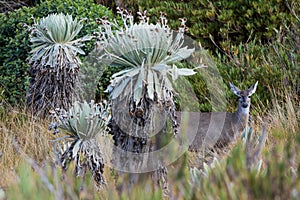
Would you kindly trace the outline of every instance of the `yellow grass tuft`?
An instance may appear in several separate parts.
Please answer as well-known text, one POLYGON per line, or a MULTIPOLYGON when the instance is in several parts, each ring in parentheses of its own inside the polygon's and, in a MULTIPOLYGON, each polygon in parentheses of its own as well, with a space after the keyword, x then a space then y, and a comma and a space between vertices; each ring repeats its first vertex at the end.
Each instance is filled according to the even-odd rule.
POLYGON ((39 163, 49 158, 51 149, 51 144, 50 140, 54 138, 54 137, 48 129, 49 120, 35 119, 28 115, 27 115, 25 111, 11 108, 8 109, 1 109, 0 114, 0 150, 1 154, 0 163, 0 176, 2 177, 0 180, 0 187, 7 186, 11 183, 16 182, 17 178, 15 171, 16 167, 19 167, 20 161, 24 159, 15 148, 13 144, 13 139, 17 142, 24 152, 39 163))

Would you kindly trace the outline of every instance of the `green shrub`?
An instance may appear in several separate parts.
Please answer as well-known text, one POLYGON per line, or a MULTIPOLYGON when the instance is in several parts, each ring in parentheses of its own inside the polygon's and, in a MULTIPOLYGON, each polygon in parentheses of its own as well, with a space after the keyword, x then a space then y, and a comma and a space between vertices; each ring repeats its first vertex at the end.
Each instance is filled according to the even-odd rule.
MULTIPOLYGON (((212 37, 215 42, 225 50, 229 44, 238 44, 241 42, 245 42, 252 36, 264 42, 264 43, 276 36, 275 30, 277 30, 282 26, 284 22, 288 24, 295 20, 292 15, 288 5, 292 4, 291 1, 275 0, 268 1, 264 0, 253 1, 243 0, 237 0, 233 1, 221 0, 213 1, 209 0, 189 1, 151 1, 139 0, 138 3, 141 10, 147 9, 150 14, 158 15, 160 11, 167 13, 170 20, 170 25, 174 28, 178 26, 179 22, 177 19, 181 17, 187 17, 188 19, 187 24, 190 36, 200 41, 204 46, 204 47, 213 49, 215 47, 210 38, 212 37)), ((133 1, 124 1, 128 3, 133 1)))
MULTIPOLYGON (((0 84, 4 91, 4 95, 7 101, 13 104, 17 104, 24 102, 26 93, 28 88, 28 79, 27 70, 29 67, 27 59, 29 55, 30 47, 29 39, 26 30, 23 26, 24 22, 30 26, 33 22, 30 16, 32 16, 37 20, 51 13, 60 13, 69 14, 78 19, 86 18, 90 19, 83 28, 79 35, 79 37, 86 35, 90 35, 97 30, 97 26, 96 19, 105 16, 111 17, 112 15, 111 11, 103 6, 94 4, 93 0, 74 0, 76 1, 68 0, 64 1, 60 0, 46 0, 31 8, 27 7, 23 7, 13 12, 10 12, 5 15, 1 13, 0 16, 0 62, 0 84)), ((90 42, 82 49, 87 53, 94 49, 94 42, 90 42)))
MULTIPOLYGON (((285 27, 279 32, 278 32, 274 41, 264 45, 260 40, 253 40, 246 43, 241 43, 237 45, 231 44, 224 53, 217 52, 216 56, 212 58, 218 69, 224 83, 224 87, 227 88, 226 95, 228 102, 228 109, 233 111, 236 106, 236 99, 229 89, 229 82, 232 82, 242 88, 247 88, 256 81, 259 82, 256 94, 252 97, 253 108, 256 108, 253 113, 254 114, 264 112, 270 108, 274 93, 274 92, 278 94, 279 101, 284 101, 285 96, 280 96, 279 93, 286 91, 290 92, 296 96, 300 94, 300 72, 299 68, 300 64, 300 21, 292 23, 288 26, 284 24, 281 26, 285 27)), ((199 100, 201 111, 207 111, 211 110, 209 100, 206 99, 210 94, 203 79, 200 75, 202 74, 189 77, 189 80, 199 100)))

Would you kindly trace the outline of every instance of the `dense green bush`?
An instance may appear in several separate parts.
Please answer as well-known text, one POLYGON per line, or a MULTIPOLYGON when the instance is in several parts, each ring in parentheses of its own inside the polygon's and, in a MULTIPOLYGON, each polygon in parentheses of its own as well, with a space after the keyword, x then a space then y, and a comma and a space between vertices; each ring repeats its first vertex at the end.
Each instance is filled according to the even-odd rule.
MULTIPOLYGON (((223 80, 223 85, 221 84, 225 89, 227 101, 227 106, 229 110, 233 111, 237 104, 236 98, 229 88, 229 82, 232 82, 242 89, 246 89, 257 81, 259 82, 257 92, 253 95, 252 100, 254 110, 253 114, 267 111, 271 105, 274 93, 278 95, 279 101, 284 101, 285 96, 279 96, 285 92, 290 92, 296 96, 300 94, 300 72, 299 68, 300 64, 300 40, 296 38, 300 38, 300 32, 292 29, 281 33, 278 35, 277 40, 270 44, 264 45, 259 41, 254 40, 246 44, 232 45, 226 53, 225 55, 220 53, 216 56, 212 58, 223 80)), ((199 101, 199 107, 201 111, 212 111, 210 95, 215 91, 209 91, 206 84, 205 69, 201 69, 198 75, 187 77, 199 101)), ((180 98, 186 98, 181 101, 187 101, 190 97, 182 97, 180 98)), ((293 28, 300 27, 300 26, 296 26, 293 28)))
MULTIPOLYGON (((259 82, 257 91, 252 98, 253 108, 256 108, 253 113, 260 112, 265 112, 270 108, 274 93, 277 93, 279 99, 281 94, 287 91, 290 92, 296 96, 300 94, 300 72, 299 68, 300 64, 300 33, 299 28, 300 26, 295 24, 293 28, 287 29, 279 33, 276 40, 268 44, 264 44, 260 41, 254 40, 247 43, 241 43, 238 45, 231 45, 225 53, 225 54, 218 53, 216 57, 212 57, 223 80, 223 86, 228 89, 225 91, 228 102, 228 109, 233 111, 237 103, 234 95, 229 88, 229 82, 232 82, 242 89, 248 88, 251 85, 257 81, 259 82)), ((205 82, 205 69, 201 69, 199 75, 195 75, 188 78, 199 101, 200 111, 211 111, 210 93, 215 91, 209 91, 205 82)), ((283 95, 279 101, 283 100, 285 97, 283 95)))
MULTIPOLYGON (((76 1, 68 0, 64 1, 60 0, 46 0, 32 8, 24 7, 6 14, 0 14, 0 71, 1 71, 0 78, 0 84, 4 91, 5 100, 13 104, 17 104, 24 101, 28 85, 27 69, 29 68, 27 59, 30 51, 28 34, 23 26, 24 23, 31 25, 33 23, 32 16, 36 19, 46 16, 51 13, 60 13, 69 14, 79 19, 88 18, 89 21, 85 25, 80 33, 79 37, 90 34, 96 31, 98 26, 95 19, 105 16, 112 16, 111 11, 103 6, 94 4, 93 0, 74 0, 76 1)), ((94 42, 90 42, 83 50, 86 52, 90 52, 94 47, 94 42)))
MULTIPOLYGON (((239 0, 232 1, 222 0, 213 1, 209 0, 189 1, 152 1, 140 0, 135 2, 139 5, 139 9, 143 10, 146 9, 151 14, 158 15, 160 11, 167 13, 170 20, 170 24, 174 29, 179 23, 178 18, 183 17, 187 17, 187 24, 190 36, 200 41, 207 48, 215 48, 215 47, 210 38, 212 37, 216 44, 225 49, 227 48, 229 44, 238 44, 241 42, 246 42, 251 36, 256 38, 264 43, 267 42, 275 36, 277 31, 284 23, 289 24, 296 19, 292 17, 292 15, 288 5, 292 5, 292 0, 285 1, 283 0, 261 0, 257 1, 239 0)), ((297 4, 295 3, 294 7, 297 8, 297 4)), ((295 9, 296 13, 300 10, 295 9)))
MULTIPOLYGON (((295 39, 287 35, 285 35, 282 40, 280 40, 268 45, 263 45, 257 41, 253 41, 246 44, 242 44, 230 47, 231 54, 223 55, 219 54, 213 59, 223 80, 224 86, 226 89, 226 97, 228 101, 228 109, 233 111, 237 105, 237 101, 234 95, 229 88, 229 82, 232 82, 242 89, 246 89, 257 81, 259 82, 257 91, 252 98, 253 108, 257 109, 253 113, 259 112, 259 113, 267 111, 270 108, 274 93, 281 94, 287 91, 295 95, 300 94, 300 73, 299 69, 300 61, 300 56, 299 45, 295 39)), ((199 100, 200 106, 200 110, 205 111, 211 111, 209 96, 211 91, 208 90, 201 74, 206 69, 202 69, 199 75, 189 77, 189 80, 199 100)), ((277 98, 281 98, 279 94, 277 98)), ((282 100, 285 98, 283 95, 282 100)))

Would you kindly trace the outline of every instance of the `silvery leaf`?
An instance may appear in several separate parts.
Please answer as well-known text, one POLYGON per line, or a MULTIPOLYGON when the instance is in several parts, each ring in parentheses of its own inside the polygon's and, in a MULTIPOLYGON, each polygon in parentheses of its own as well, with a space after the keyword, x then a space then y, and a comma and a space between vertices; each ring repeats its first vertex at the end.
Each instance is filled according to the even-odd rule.
POLYGON ((196 49, 192 48, 194 49, 189 49, 186 47, 180 49, 179 50, 170 56, 165 59, 164 62, 168 63, 166 64, 171 64, 185 59, 189 57, 194 51, 196 49))
POLYGON ((73 159, 77 156, 79 149, 80 151, 81 140, 78 140, 75 144, 72 150, 72 157, 73 159))
POLYGON ((197 73, 193 70, 195 69, 181 68, 180 68, 178 69, 177 70, 178 75, 187 76, 193 75, 197 73))
POLYGON ((148 92, 148 96, 152 101, 154 98, 154 91, 155 93, 154 88, 153 74, 151 70, 148 71, 147 80, 147 84, 148 82, 147 88, 148 92))
POLYGON ((112 75, 112 78, 114 78, 124 74, 132 70, 133 69, 124 69, 126 70, 122 70, 112 75))
POLYGON ((136 69, 133 69, 125 74, 125 76, 132 78, 137 75, 140 71, 142 69, 138 68, 134 68, 136 69))
POLYGON ((158 98, 160 98, 161 100, 162 96, 162 92, 161 89, 162 91, 161 86, 163 85, 159 78, 158 77, 157 73, 155 72, 153 72, 155 90, 157 94, 158 98))
POLYGON ((135 84, 133 92, 134 92, 134 101, 138 102, 140 99, 142 95, 143 83, 143 72, 142 70, 139 74, 138 78, 135 84))
POLYGON ((127 78, 121 82, 117 87, 116 85, 114 89, 113 89, 111 98, 114 99, 118 97, 123 91, 124 89, 127 85, 131 78, 127 78))
POLYGON ((171 82, 167 77, 165 80, 165 86, 169 91, 173 91, 173 87, 171 82))
POLYGON ((162 71, 166 70, 170 68, 168 65, 164 64, 159 64, 154 66, 150 69, 152 69, 156 71, 162 71))

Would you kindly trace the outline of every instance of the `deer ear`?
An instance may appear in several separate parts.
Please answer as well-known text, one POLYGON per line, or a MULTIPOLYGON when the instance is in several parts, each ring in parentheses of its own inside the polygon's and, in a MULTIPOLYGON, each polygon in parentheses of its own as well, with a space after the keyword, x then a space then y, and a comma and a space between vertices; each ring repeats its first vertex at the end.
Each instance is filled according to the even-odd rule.
POLYGON ((249 95, 250 96, 254 94, 256 90, 258 82, 258 81, 248 89, 249 95))
POLYGON ((240 89, 238 88, 230 82, 230 87, 232 91, 235 95, 240 96, 239 91, 240 93, 240 89))

